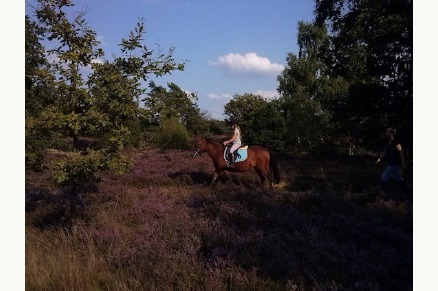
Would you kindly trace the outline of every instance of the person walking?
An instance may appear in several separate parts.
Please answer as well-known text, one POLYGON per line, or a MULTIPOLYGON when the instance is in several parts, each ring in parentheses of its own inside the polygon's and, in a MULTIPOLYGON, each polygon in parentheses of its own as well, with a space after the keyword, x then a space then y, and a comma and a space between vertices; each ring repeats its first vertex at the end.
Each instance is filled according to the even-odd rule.
POLYGON ((402 147, 399 141, 396 137, 396 130, 390 127, 386 131, 385 135, 387 143, 384 148, 379 157, 375 163, 377 166, 384 158, 388 164, 383 173, 381 177, 381 190, 387 193, 388 191, 388 185, 391 178, 393 178, 401 187, 406 192, 408 188, 405 181, 402 176, 401 170, 406 168, 402 147))
POLYGON ((229 151, 228 159, 229 159, 227 167, 234 167, 235 157, 234 153, 242 144, 242 139, 241 130, 239 126, 235 120, 231 120, 231 127, 233 130, 233 136, 229 139, 223 142, 224 145, 228 145, 228 144, 232 143, 231 147, 229 151))

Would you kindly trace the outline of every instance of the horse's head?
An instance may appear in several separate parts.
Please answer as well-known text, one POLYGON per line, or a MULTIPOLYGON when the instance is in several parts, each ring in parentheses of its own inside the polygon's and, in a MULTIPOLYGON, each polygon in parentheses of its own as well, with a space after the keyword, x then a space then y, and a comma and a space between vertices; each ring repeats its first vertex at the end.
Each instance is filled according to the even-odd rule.
POLYGON ((207 143, 206 139, 202 138, 200 138, 197 142, 195 146, 195 151, 192 155, 192 159, 201 153, 206 151, 207 149, 207 143))

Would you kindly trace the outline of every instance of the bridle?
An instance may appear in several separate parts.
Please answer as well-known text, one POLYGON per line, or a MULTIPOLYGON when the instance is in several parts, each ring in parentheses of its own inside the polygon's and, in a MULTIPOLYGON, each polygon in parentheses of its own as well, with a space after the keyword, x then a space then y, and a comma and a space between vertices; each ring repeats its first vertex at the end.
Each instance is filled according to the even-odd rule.
MULTIPOLYGON (((200 155, 200 153, 205 151, 205 149, 202 151, 201 152, 200 145, 200 141, 198 141, 196 145, 195 144, 196 149, 194 153, 190 156, 192 156, 192 158, 194 158, 199 155, 200 155)), ((214 148, 215 150, 220 148, 222 147, 220 144, 219 146, 215 146, 214 148)), ((207 145, 206 145, 203 147, 207 148, 207 145)))
POLYGON ((200 141, 198 141, 195 146, 196 150, 195 151, 192 155, 192 158, 194 158, 199 155, 201 151, 200 148, 200 141))
POLYGON ((193 154, 192 153, 192 158, 194 158, 200 154, 200 151, 199 146, 193 154))

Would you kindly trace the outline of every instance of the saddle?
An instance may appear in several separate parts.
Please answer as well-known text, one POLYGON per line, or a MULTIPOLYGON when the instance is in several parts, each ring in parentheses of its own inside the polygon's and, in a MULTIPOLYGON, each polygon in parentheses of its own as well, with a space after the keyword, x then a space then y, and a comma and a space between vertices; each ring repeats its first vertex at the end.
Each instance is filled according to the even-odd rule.
MULTIPOLYGON (((239 163, 237 162, 245 161, 247 158, 247 153, 248 145, 244 145, 240 147, 239 148, 239 149, 235 151, 234 152, 234 163, 239 163)), ((226 146, 224 152, 224 159, 229 165, 231 161, 230 162, 228 158, 229 156, 229 151, 231 147, 232 146, 226 146)))

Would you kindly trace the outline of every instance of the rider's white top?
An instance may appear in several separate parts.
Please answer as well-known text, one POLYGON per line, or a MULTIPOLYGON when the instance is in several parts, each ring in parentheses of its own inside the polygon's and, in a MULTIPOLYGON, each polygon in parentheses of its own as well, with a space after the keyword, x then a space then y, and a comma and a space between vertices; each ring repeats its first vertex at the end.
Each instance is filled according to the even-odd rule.
POLYGON ((235 137, 235 141, 234 139, 233 144, 237 144, 241 145, 241 135, 240 131, 237 127, 234 129, 235 137))

